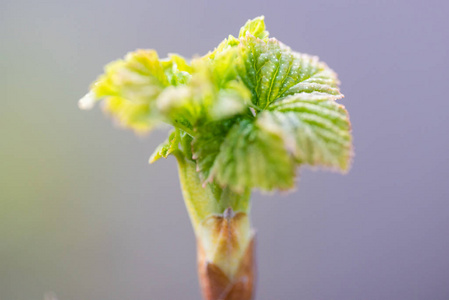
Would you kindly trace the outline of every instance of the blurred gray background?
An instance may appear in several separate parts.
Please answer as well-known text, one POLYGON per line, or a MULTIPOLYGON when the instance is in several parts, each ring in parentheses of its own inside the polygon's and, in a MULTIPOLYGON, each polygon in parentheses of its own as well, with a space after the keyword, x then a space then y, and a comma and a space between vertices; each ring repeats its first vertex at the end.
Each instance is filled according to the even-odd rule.
POLYGON ((298 51, 316 54, 339 73, 345 98, 341 101, 351 113, 356 155, 349 175, 302 170, 297 191, 286 195, 253 195, 253 222, 258 231, 258 279, 257 300, 340 300, 379 299, 384 300, 449 299, 449 108, 448 89, 449 69, 448 2, 443 0, 317 1, 143 1, 0 0, 0 300, 36 300, 51 290, 62 300, 196 300, 200 299, 195 266, 195 241, 181 197, 175 161, 171 159, 149 166, 147 160, 155 146, 165 138, 165 131, 156 132, 145 138, 135 136, 131 131, 117 130, 98 108, 90 112, 78 111, 77 102, 105 64, 137 48, 156 48, 163 57, 169 52, 177 52, 187 57, 209 51, 230 33, 236 35, 247 19, 264 14, 270 34, 298 51))

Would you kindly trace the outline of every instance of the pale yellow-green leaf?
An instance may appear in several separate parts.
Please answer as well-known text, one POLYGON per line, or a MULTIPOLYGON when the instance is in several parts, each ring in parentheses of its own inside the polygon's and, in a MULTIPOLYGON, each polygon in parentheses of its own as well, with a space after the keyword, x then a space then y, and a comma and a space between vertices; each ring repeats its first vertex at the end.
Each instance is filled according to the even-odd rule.
POLYGON ((264 15, 250 20, 248 20, 246 24, 241 28, 239 34, 239 38, 245 38, 248 34, 253 36, 257 38, 264 39, 268 38, 269 34, 265 29, 264 15))

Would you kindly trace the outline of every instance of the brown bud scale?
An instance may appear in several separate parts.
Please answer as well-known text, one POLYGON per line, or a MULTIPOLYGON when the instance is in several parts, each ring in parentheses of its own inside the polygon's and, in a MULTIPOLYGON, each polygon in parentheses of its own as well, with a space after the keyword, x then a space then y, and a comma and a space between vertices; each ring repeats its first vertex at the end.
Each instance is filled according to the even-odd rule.
POLYGON ((231 279, 216 265, 207 261, 204 250, 200 242, 198 240, 198 270, 201 289, 205 300, 249 300, 253 299, 254 292, 253 291, 255 283, 254 243, 254 238, 252 238, 241 260, 237 273, 231 279))

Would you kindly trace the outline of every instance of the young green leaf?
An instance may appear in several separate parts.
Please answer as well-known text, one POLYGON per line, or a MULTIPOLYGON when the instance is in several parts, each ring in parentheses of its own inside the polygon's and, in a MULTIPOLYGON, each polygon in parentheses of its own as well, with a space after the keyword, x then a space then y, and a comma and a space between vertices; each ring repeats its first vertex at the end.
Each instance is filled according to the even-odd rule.
POLYGON ((264 15, 250 20, 248 20, 245 25, 241 28, 239 34, 239 38, 245 38, 248 34, 260 39, 264 39, 268 38, 269 34, 265 29, 264 15))
POLYGON ((306 92, 318 92, 325 93, 334 99, 339 95, 337 75, 316 57, 301 54, 291 51, 291 49, 272 38, 266 41, 247 35, 241 42, 239 46, 240 54, 239 61, 236 65, 241 79, 251 91, 253 104, 260 109, 266 109, 269 104, 280 98, 297 93, 306 92))
POLYGON ((229 35, 227 39, 223 40, 215 49, 207 54, 202 58, 208 59, 215 60, 216 57, 222 53, 224 53, 234 48, 239 45, 242 39, 249 35, 265 40, 268 38, 269 34, 265 29, 264 16, 261 16, 247 21, 245 24, 240 30, 238 39, 231 35, 229 35))
POLYGON ((213 176, 211 176, 211 170, 215 162, 217 157, 221 150, 221 146, 225 139, 229 131, 234 124, 241 119, 237 117, 235 117, 230 119, 221 121, 210 122, 203 126, 198 128, 196 132, 196 136, 192 143, 193 160, 194 158, 197 163, 197 169, 200 173, 201 177, 204 181, 211 180, 213 176))
POLYGON ((268 110, 261 113, 257 121, 260 126, 270 128, 281 133, 283 137, 286 148, 290 150, 298 162, 314 166, 321 166, 344 171, 348 169, 351 156, 352 156, 352 147, 348 114, 342 105, 337 104, 334 99, 329 99, 329 95, 313 92, 315 93, 298 93, 278 100, 268 106, 268 110))
POLYGON ((214 178, 220 185, 229 186, 237 192, 241 192, 249 188, 258 188, 265 191, 269 191, 275 189, 285 190, 293 187, 294 183, 295 167, 294 162, 284 145, 282 138, 278 133, 259 126, 252 120, 245 119, 233 125, 220 147, 220 150, 210 171, 210 179, 214 178))
POLYGON ((177 130, 172 130, 167 140, 158 146, 151 156, 149 160, 149 163, 153 163, 161 158, 166 158, 171 154, 176 151, 179 150, 179 144, 181 139, 179 130, 175 129, 177 130))

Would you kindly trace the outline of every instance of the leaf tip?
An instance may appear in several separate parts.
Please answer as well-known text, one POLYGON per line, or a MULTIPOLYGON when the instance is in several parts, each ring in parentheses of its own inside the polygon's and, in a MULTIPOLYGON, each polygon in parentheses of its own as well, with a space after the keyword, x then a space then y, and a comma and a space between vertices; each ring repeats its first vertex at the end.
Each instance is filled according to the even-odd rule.
POLYGON ((78 101, 78 105, 79 109, 84 110, 89 110, 93 108, 95 104, 96 100, 96 97, 93 91, 90 91, 78 101))

